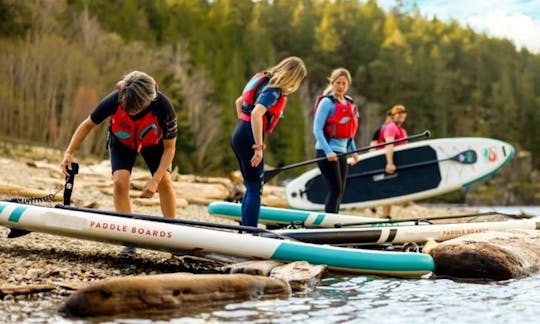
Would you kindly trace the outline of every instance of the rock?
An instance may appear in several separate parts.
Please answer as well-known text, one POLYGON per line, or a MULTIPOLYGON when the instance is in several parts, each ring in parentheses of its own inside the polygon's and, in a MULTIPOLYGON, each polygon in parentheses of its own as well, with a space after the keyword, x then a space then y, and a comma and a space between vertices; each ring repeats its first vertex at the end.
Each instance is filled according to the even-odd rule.
POLYGON ((493 231, 463 236, 440 244, 430 251, 435 263, 435 274, 461 278, 481 278, 497 280, 504 280, 527 276, 540 270, 540 232, 533 230, 512 230, 510 231, 493 231))
POLYGON ((283 280, 289 283, 293 291, 304 291, 317 285, 327 267, 326 265, 312 265, 305 261, 297 261, 273 268, 270 274, 270 278, 274 278, 283 280))
POLYGON ((218 275, 203 275, 181 274, 176 273, 148 276, 138 276, 108 279, 89 286, 72 294, 62 307, 61 311, 70 315, 83 317, 92 316, 100 316, 129 313, 153 312, 176 309, 186 309, 190 307, 210 305, 220 303, 245 300, 262 297, 289 297, 291 292, 290 286, 284 281, 260 276, 253 276, 242 274, 218 275))
POLYGON ((235 273, 241 273, 253 275, 269 276, 272 269, 279 266, 283 265, 284 263, 273 260, 263 260, 259 261, 246 261, 242 262, 234 263, 223 268, 226 272, 235 273))
POLYGON ((429 254, 430 254, 431 249, 432 250, 440 244, 434 240, 430 239, 423 245, 422 249, 422 253, 429 254))

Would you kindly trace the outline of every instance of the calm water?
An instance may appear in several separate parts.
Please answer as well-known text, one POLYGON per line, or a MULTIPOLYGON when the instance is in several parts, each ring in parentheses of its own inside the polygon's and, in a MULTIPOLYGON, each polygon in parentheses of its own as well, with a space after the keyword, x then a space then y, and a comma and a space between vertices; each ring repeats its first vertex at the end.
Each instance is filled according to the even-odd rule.
MULTIPOLYGON (((272 300, 250 301, 195 311, 190 314, 170 314, 150 319, 134 318, 110 318, 97 320, 98 322, 121 323, 162 323, 166 322, 179 323, 218 322, 289 323, 294 322, 317 323, 363 323, 368 322, 387 323, 539 323, 540 313, 540 272, 532 277, 502 282, 458 282, 446 279, 422 279, 414 280, 392 279, 369 276, 349 277, 335 274, 331 274, 314 290, 306 294, 298 295, 286 300, 272 300)), ((65 318, 56 312, 65 297, 44 295, 13 301, 3 301, 0 306, 0 322, 57 323, 87 323, 87 321, 65 318)), ((540 214, 540 207, 522 207, 523 212, 540 214)), ((515 213, 519 211, 515 208, 510 209, 496 209, 502 212, 515 213)))

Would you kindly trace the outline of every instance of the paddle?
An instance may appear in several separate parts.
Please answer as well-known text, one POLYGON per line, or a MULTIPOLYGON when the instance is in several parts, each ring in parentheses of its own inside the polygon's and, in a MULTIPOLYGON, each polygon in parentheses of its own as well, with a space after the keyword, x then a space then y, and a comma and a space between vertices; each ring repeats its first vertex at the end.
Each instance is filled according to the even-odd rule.
POLYGON ((68 169, 68 174, 65 178, 64 192, 63 199, 63 204, 67 206, 68 205, 70 205, 72 192, 73 192, 73 188, 75 176, 77 173, 78 175, 79 167, 78 163, 72 163, 71 165, 71 169, 68 169))
MULTIPOLYGON (((473 150, 467 150, 448 158, 435 160, 431 160, 419 162, 397 166, 396 171, 411 168, 423 166, 441 162, 448 161, 454 161, 463 164, 473 164, 477 162, 477 153, 473 150)), ((379 170, 374 170, 356 173, 351 174, 347 175, 347 178, 354 178, 384 173, 387 171, 384 169, 377 169, 379 170)))
POLYGON ((338 223, 334 224, 334 228, 338 228, 352 226, 370 225, 379 224, 387 224, 396 223, 409 222, 413 221, 417 224, 422 221, 426 221, 444 219, 453 219, 471 217, 493 215, 500 215, 515 219, 528 219, 534 217, 529 215, 520 215, 503 213, 495 211, 491 211, 489 212, 475 213, 469 214, 455 215, 437 216, 422 218, 413 219, 393 220, 382 220, 378 222, 366 222, 350 223, 344 224, 338 223))
MULTIPOLYGON (((338 157, 346 156, 351 154, 363 152, 383 147, 387 145, 397 144, 401 142, 413 140, 426 137, 430 137, 430 133, 429 130, 424 131, 424 132, 410 136, 405 138, 383 143, 371 146, 362 147, 354 151, 343 153, 338 155, 338 157)), ((273 169, 264 171, 263 178, 264 184, 272 179, 278 174, 283 171, 288 170, 299 167, 322 161, 328 159, 325 157, 318 158, 296 163, 273 169)))
POLYGON ((272 235, 274 237, 283 238, 285 237, 265 229, 255 227, 238 225, 233 225, 214 223, 188 220, 147 215, 137 214, 128 214, 111 211, 99 210, 87 208, 62 205, 58 204, 54 208, 76 211, 112 216, 123 218, 158 222, 179 225, 213 228, 241 231, 252 233, 263 233, 272 235))
MULTIPOLYGON (((42 197, 36 197, 28 199, 12 199, 7 201, 19 203, 30 203, 35 202, 52 200, 60 190, 64 189, 63 197, 63 201, 65 205, 69 205, 73 189, 75 175, 78 174, 78 169, 79 165, 76 163, 72 163, 72 168, 70 171, 68 168, 68 174, 65 178, 65 182, 62 188, 59 189, 56 193, 47 195, 42 197)), ((20 229, 10 228, 7 238, 15 238, 23 236, 31 233, 31 231, 25 230, 20 229)))

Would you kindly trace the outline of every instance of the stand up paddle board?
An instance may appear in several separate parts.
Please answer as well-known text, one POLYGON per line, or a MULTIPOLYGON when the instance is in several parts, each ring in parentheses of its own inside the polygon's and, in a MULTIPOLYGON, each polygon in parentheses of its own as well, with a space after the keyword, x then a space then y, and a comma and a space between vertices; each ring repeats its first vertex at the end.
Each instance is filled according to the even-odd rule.
MULTIPOLYGON (((337 224, 344 225, 358 223, 366 223, 367 226, 370 223, 374 223, 373 226, 389 226, 389 224, 381 224, 380 222, 386 220, 380 218, 346 215, 320 212, 316 212, 288 209, 269 207, 261 207, 260 211, 259 222, 268 225, 286 225, 293 224, 305 227, 327 227, 334 228, 337 224)), ((241 204, 226 202, 211 202, 208 207, 208 211, 211 215, 232 220, 241 221, 241 204)), ((414 224, 414 222, 403 223, 401 225, 414 224)))
POLYGON ((540 218, 536 217, 531 219, 496 222, 486 222, 443 224, 420 225, 408 226, 393 226, 374 229, 375 228, 350 228, 328 229, 294 229, 274 230, 273 232, 285 236, 293 238, 299 241, 320 244, 345 245, 361 245, 394 244, 417 243, 422 244, 430 240, 443 241, 470 234, 485 232, 491 230, 528 229, 536 230, 540 229, 540 218))
MULTIPOLYGON (((510 161, 514 154, 514 147, 506 142, 487 138, 445 138, 417 142, 395 147, 394 160, 397 169, 394 174, 385 174, 386 157, 384 149, 361 155, 358 164, 349 167, 346 187, 341 208, 365 208, 406 202, 427 198, 463 188, 489 177, 510 161)), ((294 208, 306 210, 323 210, 327 193, 327 189, 319 169, 315 168, 303 174, 286 185, 286 195, 289 205, 294 208)))
POLYGON ((326 264, 331 269, 349 272, 405 277, 419 277, 432 271, 434 267, 433 259, 428 254, 373 251, 312 244, 251 235, 194 226, 171 224, 174 220, 166 220, 151 216, 118 214, 59 206, 55 208, 7 202, 0 202, 0 225, 20 231, 32 231, 83 239, 173 252, 189 250, 258 259, 271 259, 289 262, 304 260, 313 264, 326 264))

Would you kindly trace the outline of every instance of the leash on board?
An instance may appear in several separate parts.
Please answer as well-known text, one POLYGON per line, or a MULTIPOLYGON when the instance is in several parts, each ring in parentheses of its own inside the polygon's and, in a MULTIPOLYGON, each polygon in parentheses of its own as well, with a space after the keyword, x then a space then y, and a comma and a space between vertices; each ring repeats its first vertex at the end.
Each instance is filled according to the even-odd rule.
POLYGON ((75 174, 78 174, 79 166, 77 163, 72 163, 72 169, 68 170, 68 174, 65 178, 65 181, 63 185, 57 186, 56 191, 43 196, 25 197, 14 197, 5 199, 5 201, 18 203, 23 204, 37 204, 53 202, 55 198, 60 192, 64 191, 63 197, 64 205, 70 205, 71 196, 73 189, 74 180, 75 174))

